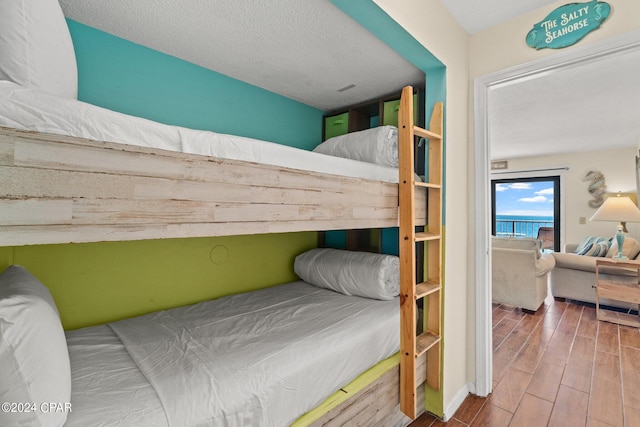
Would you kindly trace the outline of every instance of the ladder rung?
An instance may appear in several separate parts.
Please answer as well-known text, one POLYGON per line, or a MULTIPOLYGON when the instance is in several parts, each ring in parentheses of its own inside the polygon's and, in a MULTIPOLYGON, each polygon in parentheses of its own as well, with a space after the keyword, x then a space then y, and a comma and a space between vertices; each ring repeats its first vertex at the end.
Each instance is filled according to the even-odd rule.
POLYGON ((441 288, 439 283, 425 282, 417 285, 415 292, 415 299, 419 299, 431 294, 440 290, 441 288))
POLYGON ((413 131, 414 131, 414 135, 425 138, 431 140, 441 140, 442 136, 440 135, 420 127, 416 126, 414 126, 413 131))
POLYGON ((440 336, 427 331, 419 335, 416 340, 416 357, 419 357, 426 352, 436 344, 440 341, 440 336))
POLYGON ((440 189, 443 187, 439 184, 437 184, 419 181, 414 181, 414 185, 417 187, 423 187, 436 189, 440 189))
POLYGON ((430 240, 435 240, 440 239, 440 234, 435 233, 423 232, 418 232, 420 233, 415 233, 414 241, 418 242, 430 240))

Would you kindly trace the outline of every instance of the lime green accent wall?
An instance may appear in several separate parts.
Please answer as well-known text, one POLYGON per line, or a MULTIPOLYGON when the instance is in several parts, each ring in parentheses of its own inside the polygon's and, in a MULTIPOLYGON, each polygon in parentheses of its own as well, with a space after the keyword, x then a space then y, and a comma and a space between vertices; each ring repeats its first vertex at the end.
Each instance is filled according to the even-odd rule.
POLYGON ((64 329, 72 329, 97 324, 171 307, 184 305, 225 295, 258 289, 299 279, 293 272, 293 261, 296 255, 317 245, 316 232, 224 237, 76 244, 27 246, 12 248, 13 255, 9 254, 11 248, 1 248, 0 255, 3 269, 12 262, 24 266, 48 287, 60 311, 64 329))
POLYGON ((5 268, 10 265, 13 264, 13 255, 14 253, 13 248, 9 247, 0 247, 0 271, 4 271, 5 268))

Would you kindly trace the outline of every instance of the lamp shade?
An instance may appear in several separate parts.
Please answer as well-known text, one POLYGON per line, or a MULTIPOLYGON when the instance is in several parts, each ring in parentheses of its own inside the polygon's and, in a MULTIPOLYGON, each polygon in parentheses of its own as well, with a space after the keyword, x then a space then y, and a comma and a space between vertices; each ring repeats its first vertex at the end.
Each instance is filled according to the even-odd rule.
POLYGON ((640 210, 629 197, 623 196, 617 196, 615 197, 608 197, 601 206, 590 219, 592 221, 604 221, 627 222, 640 222, 640 210))

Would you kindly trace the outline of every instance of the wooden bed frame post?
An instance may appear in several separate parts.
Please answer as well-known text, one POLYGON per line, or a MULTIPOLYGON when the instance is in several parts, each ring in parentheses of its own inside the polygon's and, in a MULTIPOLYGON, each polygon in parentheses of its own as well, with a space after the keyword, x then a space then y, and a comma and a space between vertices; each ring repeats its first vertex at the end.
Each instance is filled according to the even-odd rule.
POLYGON ((407 85, 402 92, 399 115, 399 217, 400 297, 400 406, 403 413, 413 419, 417 416, 416 389, 423 381, 416 378, 417 358, 427 352, 427 374, 426 383, 435 390, 440 389, 441 291, 441 258, 442 160, 442 103, 436 103, 430 123, 431 131, 414 126, 413 119, 413 89, 407 85), (416 136, 427 139, 429 143, 429 167, 426 182, 416 181, 414 167, 414 140, 416 136), (427 191, 428 195, 427 223, 424 232, 416 232, 416 221, 415 208, 416 191, 427 191), (425 318, 424 331, 418 336, 417 317, 417 302, 423 298, 423 309, 428 312, 425 318), (425 259, 416 260, 416 244, 426 244, 425 259), (417 261, 426 263, 425 278, 416 278, 417 261))
POLYGON ((414 294, 415 286, 415 269, 416 265, 414 240, 415 220, 413 213, 413 200, 415 196, 415 188, 413 184, 414 154, 413 146, 414 134, 412 121, 413 115, 413 104, 410 96, 406 96, 407 91, 413 91, 409 88, 404 88, 402 92, 398 122, 399 178, 399 233, 400 239, 399 246, 400 268, 400 362, 400 403, 402 412, 413 419, 416 415, 415 391, 417 386, 415 377, 416 363, 415 353, 416 353, 417 314, 414 294))

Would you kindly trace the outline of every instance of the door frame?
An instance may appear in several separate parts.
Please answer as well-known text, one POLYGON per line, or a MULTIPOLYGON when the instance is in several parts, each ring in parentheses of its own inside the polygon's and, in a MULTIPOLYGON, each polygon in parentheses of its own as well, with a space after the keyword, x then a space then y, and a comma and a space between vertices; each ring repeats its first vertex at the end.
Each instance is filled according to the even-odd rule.
POLYGON ((490 222, 491 218, 490 201, 490 151, 488 131, 488 92, 495 85, 513 83, 520 79, 532 78, 541 73, 552 73, 567 67, 578 66, 582 63, 634 49, 640 49, 640 31, 633 31, 582 47, 576 47, 551 56, 479 77, 474 78, 474 187, 475 197, 474 204, 475 248, 474 252, 475 270, 475 304, 476 312, 475 325, 475 391, 478 396, 488 396, 492 390, 492 350, 491 285, 490 222))

